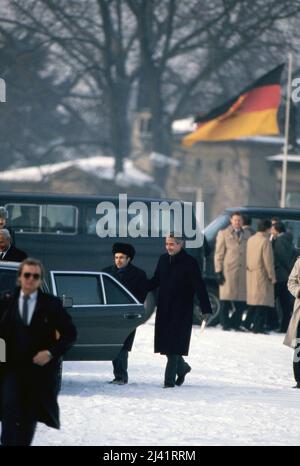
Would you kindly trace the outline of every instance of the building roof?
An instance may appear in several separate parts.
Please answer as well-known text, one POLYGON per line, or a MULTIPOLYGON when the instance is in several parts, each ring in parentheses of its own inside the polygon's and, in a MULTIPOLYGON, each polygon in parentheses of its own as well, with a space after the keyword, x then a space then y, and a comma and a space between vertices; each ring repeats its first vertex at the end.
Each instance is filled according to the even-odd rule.
MULTIPOLYGON (((271 156, 266 157, 266 158, 268 161, 281 162, 284 160, 284 154, 279 154, 271 156)), ((287 156, 288 163, 289 162, 296 162, 300 163, 300 155, 295 155, 291 154, 287 156)))
MULTIPOLYGON (((45 178, 73 167, 88 173, 101 179, 112 180, 115 178, 114 162, 114 157, 98 156, 92 156, 94 157, 83 158, 57 163, 13 169, 0 172, 0 181, 27 182, 41 182, 45 178)), ((144 185, 153 182, 153 178, 134 166, 133 161, 126 159, 124 162, 124 168, 123 172, 116 175, 118 182, 124 186, 131 185, 143 186, 144 185)))

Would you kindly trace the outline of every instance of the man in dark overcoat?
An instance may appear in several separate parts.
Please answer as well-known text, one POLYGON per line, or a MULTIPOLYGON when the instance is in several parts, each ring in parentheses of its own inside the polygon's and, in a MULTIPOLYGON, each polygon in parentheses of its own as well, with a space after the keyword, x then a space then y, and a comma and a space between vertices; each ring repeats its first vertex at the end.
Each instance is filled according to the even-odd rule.
POLYGON ((183 249, 183 239, 171 235, 166 238, 166 246, 167 254, 161 255, 153 277, 148 283, 148 291, 159 288, 155 327, 154 351, 167 356, 167 363, 165 373, 164 388, 182 385, 188 372, 192 369, 184 360, 182 356, 188 354, 192 328, 194 299, 195 293, 198 298, 201 309, 205 319, 212 313, 211 306, 206 288, 197 261, 183 249))
POLYGON ((0 260, 9 261, 21 262, 25 259, 27 258, 27 254, 23 251, 17 248, 12 244, 12 240, 11 235, 8 229, 3 228, 0 232, 0 260))
MULTIPOLYGON (((135 249, 131 244, 123 243, 114 243, 112 250, 114 261, 114 265, 108 267, 102 270, 108 273, 114 277, 128 289, 136 298, 140 303, 144 303, 147 292, 147 277, 145 272, 141 269, 133 265, 132 261, 135 255, 135 249)), ((134 330, 126 339, 121 350, 118 355, 113 361, 113 366, 114 378, 111 383, 119 385, 124 385, 128 383, 128 353, 132 348, 136 331, 134 330)))
POLYGON ((18 273, 18 278, 20 286, 13 295, 7 296, 0 300, 0 338, 6 342, 6 362, 0 364, 2 373, 0 405, 2 423, 1 442, 2 446, 29 446, 32 442, 38 420, 51 427, 58 429, 60 425, 57 398, 60 387, 61 375, 61 360, 63 355, 72 345, 76 339, 76 330, 69 315, 64 309, 59 298, 42 292, 39 288, 43 279, 43 266, 38 260, 28 258, 21 263, 18 273))
POLYGON ((281 332, 286 333, 293 310, 294 300, 287 287, 288 279, 297 257, 297 252, 293 244, 292 236, 286 232, 285 226, 282 222, 272 223, 271 233, 272 237, 272 245, 274 257, 274 262, 276 279, 275 288, 275 298, 278 298, 282 311, 282 316, 280 328, 281 332))

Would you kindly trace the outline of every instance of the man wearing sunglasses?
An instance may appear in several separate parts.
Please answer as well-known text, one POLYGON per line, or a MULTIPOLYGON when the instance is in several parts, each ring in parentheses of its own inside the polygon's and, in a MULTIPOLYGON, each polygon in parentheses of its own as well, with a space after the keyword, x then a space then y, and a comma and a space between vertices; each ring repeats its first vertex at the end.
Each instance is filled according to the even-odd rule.
POLYGON ((60 387, 62 356, 73 344, 76 339, 76 329, 69 315, 64 309, 60 300, 54 296, 44 293, 40 289, 44 274, 42 264, 35 259, 27 258, 21 263, 18 273, 19 286, 13 296, 7 296, 0 301, 0 336, 6 343, 6 362, 2 364, 2 373, 0 407, 0 414, 2 421, 1 444, 5 446, 29 446, 32 442, 38 420, 51 427, 59 429, 59 410, 57 398, 60 387))

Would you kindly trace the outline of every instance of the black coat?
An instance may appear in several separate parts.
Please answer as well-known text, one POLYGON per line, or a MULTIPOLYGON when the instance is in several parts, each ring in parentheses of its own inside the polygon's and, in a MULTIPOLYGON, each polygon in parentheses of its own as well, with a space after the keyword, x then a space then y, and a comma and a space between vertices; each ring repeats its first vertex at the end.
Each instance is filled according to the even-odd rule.
POLYGON ((19 249, 12 245, 11 245, 7 252, 2 260, 5 261, 10 261, 21 262, 25 259, 27 258, 27 254, 23 251, 19 249))
POLYGON ((293 244, 292 238, 289 233, 282 232, 278 235, 272 242, 274 257, 275 273, 277 282, 287 282, 292 269, 296 260, 297 256, 297 252, 293 244))
POLYGON ((192 327, 194 298, 196 293, 203 314, 210 314, 212 311, 208 295, 205 284, 202 278, 199 266, 196 260, 182 249, 179 253, 174 256, 167 254, 162 255, 159 260, 154 276, 148 283, 148 289, 149 291, 159 287, 158 300, 155 325, 155 334, 154 351, 163 354, 188 355, 192 327))
MULTIPOLYGON (((146 297, 147 291, 147 277, 145 272, 141 269, 129 263, 125 269, 121 272, 118 272, 118 268, 113 265, 102 270, 111 275, 115 278, 127 288, 136 298, 140 303, 144 303, 146 297)), ((135 334, 134 330, 127 338, 124 343, 123 348, 128 351, 131 351, 134 340, 135 334)))
MULTIPOLYGON (((57 399, 60 387, 61 377, 61 362, 63 354, 72 346, 76 339, 77 333, 70 316, 63 307, 60 299, 39 290, 38 294, 36 307, 29 327, 30 335, 30 345, 32 357, 40 351, 48 349, 53 357, 48 364, 42 367, 32 363, 28 362, 28 370, 26 372, 30 378, 30 388, 36 396, 35 396, 37 411, 37 420, 44 423, 50 427, 59 428, 60 424, 59 419, 59 409, 57 399)), ((6 363, 0 365, 4 377, 7 369, 19 370, 12 363, 12 359, 10 343, 13 338, 15 316, 18 311, 19 288, 14 295, 0 300, 0 338, 4 339, 6 343, 6 363)))

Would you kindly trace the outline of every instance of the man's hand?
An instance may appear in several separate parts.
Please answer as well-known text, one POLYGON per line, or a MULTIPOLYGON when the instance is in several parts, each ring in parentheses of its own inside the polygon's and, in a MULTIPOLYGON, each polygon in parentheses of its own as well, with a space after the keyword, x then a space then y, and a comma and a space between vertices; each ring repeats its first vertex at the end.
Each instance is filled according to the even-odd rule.
POLYGON ((207 324, 208 320, 212 317, 212 314, 208 313, 206 314, 202 314, 202 321, 205 321, 207 324))
POLYGON ((47 364, 52 358, 52 357, 51 353, 47 350, 44 350, 39 352, 34 356, 33 361, 33 363, 39 365, 39 366, 43 366, 47 364))
POLYGON ((216 280, 218 284, 219 285, 223 285, 225 282, 225 278, 223 274, 223 272, 217 272, 216 275, 216 280))

